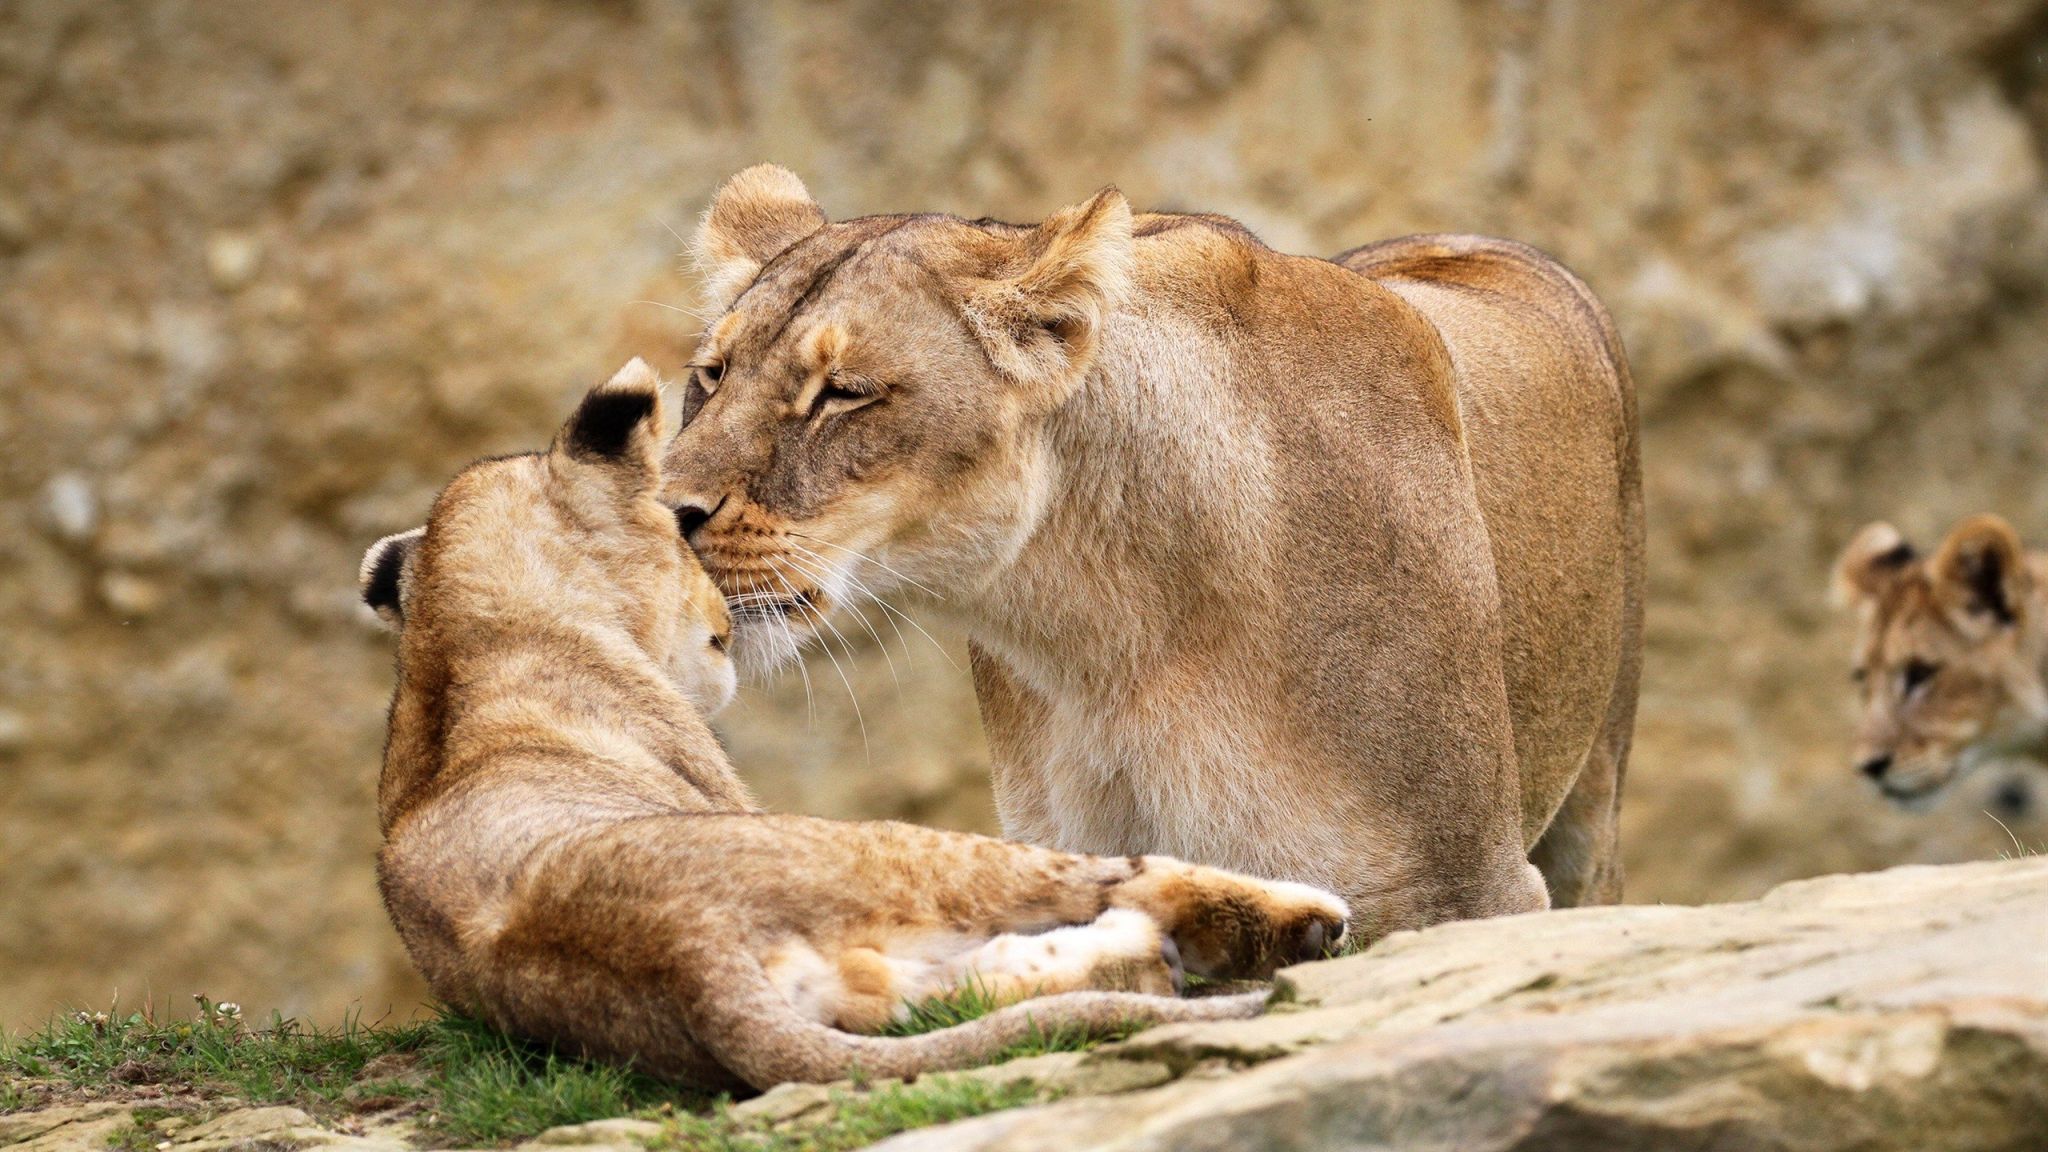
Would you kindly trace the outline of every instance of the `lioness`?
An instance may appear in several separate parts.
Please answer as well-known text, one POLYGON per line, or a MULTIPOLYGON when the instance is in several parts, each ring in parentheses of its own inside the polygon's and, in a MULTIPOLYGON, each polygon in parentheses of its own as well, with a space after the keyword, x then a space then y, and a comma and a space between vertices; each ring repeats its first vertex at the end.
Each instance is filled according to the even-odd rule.
POLYGON ((1929 556, 1924 556, 1889 523, 1872 523, 1858 532, 1837 562, 1836 593, 1857 610, 1859 625, 1853 670, 1864 704, 1854 743, 1854 764, 1890 799, 1905 805, 1930 799, 1968 768, 1989 759, 2016 754, 2040 760, 2048 750, 2048 648, 2048 554, 2025 552, 2010 525, 1987 513, 1961 521, 1929 556))
POLYGON ((1177 1000, 1180 968, 1223 977, 1269 976, 1277 964, 1319 955, 1342 936, 1345 910, 1336 897, 1303 886, 1260 881, 1158 857, 1096 858, 889 823, 855 824, 759 813, 699 714, 732 695, 726 606, 685 546, 671 508, 657 500, 661 407, 654 374, 637 360, 588 395, 547 452, 478 462, 441 493, 424 528, 378 542, 362 566, 364 600, 400 627, 398 678, 379 793, 381 890, 395 926, 436 995, 507 1030, 705 1086, 836 1079, 855 1067, 896 1077, 981 1060, 1035 1027, 1101 1029, 1134 1023, 1254 1014, 1261 994, 1177 1000), (1004 1000, 1061 992, 914 1039, 867 1037, 917 1001, 972 982, 1004 1000))
POLYGON ((1114 189, 1029 227, 927 214, 829 222, 793 173, 765 165, 735 175, 716 195, 694 240, 713 317, 696 352, 680 429, 665 459, 670 499, 712 576, 739 606, 735 647, 742 661, 770 665, 848 601, 912 582, 933 589, 971 618, 972 669, 994 760, 996 799, 1007 834, 1076 852, 1157 851, 1338 890, 1368 936, 1436 921, 1617 898, 1616 816, 1638 685, 1643 531, 1633 389, 1616 333, 1588 289, 1528 247, 1474 237, 1413 237, 1323 260, 1278 254, 1220 216, 1133 213, 1114 189))

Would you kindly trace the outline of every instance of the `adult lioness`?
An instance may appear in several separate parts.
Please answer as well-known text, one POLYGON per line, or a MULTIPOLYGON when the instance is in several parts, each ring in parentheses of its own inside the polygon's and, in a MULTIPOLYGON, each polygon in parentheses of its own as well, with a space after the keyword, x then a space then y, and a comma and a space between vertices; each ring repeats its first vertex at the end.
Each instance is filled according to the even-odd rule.
POLYGON ((1962 520, 1930 555, 1923 555, 1888 523, 1870 523, 1853 538, 1836 565, 1836 590, 1859 614, 1853 671, 1864 703, 1852 754, 1855 765, 1888 798, 1903 805, 1930 799, 1975 763, 2004 755, 2042 759, 2048 752, 2048 554, 2025 552, 2009 524, 1988 513, 1962 520))
POLYGON ((1615 818, 1637 687, 1642 551, 1634 395, 1618 339, 1585 286, 1533 250, 1497 240, 1428 236, 1359 250, 1335 262, 1282 255, 1218 216, 1134 215, 1114 189, 1029 227, 932 215, 867 217, 831 225, 793 174, 767 165, 739 173, 718 192, 695 239, 715 317, 697 353, 682 427, 667 455, 668 491, 715 580, 748 598, 736 636, 743 657, 772 659, 849 597, 915 580, 971 614, 973 670, 994 760, 998 808, 1008 834, 1074 851, 1160 851, 1339 890, 1367 932, 1544 907, 1616 896, 1615 818))
POLYGON ((1260 994, 1177 1000, 1178 965, 1223 976, 1268 976, 1276 964, 1316 956, 1343 934, 1343 905, 1330 894, 1153 857, 1101 859, 895 824, 854 824, 759 813, 698 713, 732 694, 725 605, 684 546, 671 510, 656 500, 660 411, 654 375, 637 361, 587 397, 548 452, 484 461, 462 472, 438 498, 425 528, 380 541, 364 559, 364 600, 401 627, 399 675, 379 792, 382 895, 408 950, 437 995, 506 1029, 710 1087, 838 1078, 855 1066, 888 1077, 977 1062, 1036 1027, 1099 1031, 1139 1022, 1249 1015, 1264 1001, 1260 994), (955 1028, 911 1038, 864 1037, 920 1000, 972 980, 1005 1000, 1056 992, 955 1028))

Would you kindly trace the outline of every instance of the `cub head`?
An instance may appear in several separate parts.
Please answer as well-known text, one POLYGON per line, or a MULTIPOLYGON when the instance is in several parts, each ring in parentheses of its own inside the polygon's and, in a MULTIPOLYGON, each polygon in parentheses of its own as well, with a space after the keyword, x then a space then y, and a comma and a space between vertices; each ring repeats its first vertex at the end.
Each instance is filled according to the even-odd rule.
POLYGON ((1997 516, 1980 515, 1961 522, 1930 555, 1922 555, 1889 524, 1874 523, 1859 531, 1837 563, 1836 594, 1856 609, 1859 619, 1853 674, 1862 695, 1862 714, 1855 735, 1854 765, 1891 800, 1904 803, 1933 797, 1983 752, 2038 731, 2048 718, 2048 697, 2040 674, 2042 620, 2033 596, 2035 576, 2013 530, 1997 516))
POLYGON ((667 497, 707 568, 732 599, 742 659, 768 663, 790 655, 828 611, 855 595, 872 596, 899 582, 942 586, 1013 557, 1043 514, 1048 485, 1044 421, 1080 387, 1094 359, 1103 324, 1130 281, 1132 221, 1127 201, 1110 189, 1031 228, 937 216, 880 216, 830 223, 793 173, 767 164, 740 172, 720 188, 693 242, 714 318, 694 357, 682 404, 683 424, 666 455, 667 497))
POLYGON ((388 537, 369 548, 360 570, 362 601, 401 635, 401 659, 418 668, 456 655, 531 640, 532 636, 624 632, 705 712, 725 705, 734 691, 734 672, 725 652, 731 632, 725 603, 684 542, 672 509, 658 498, 662 399, 653 370, 637 359, 588 393, 546 451, 485 460, 466 467, 437 497, 424 527, 388 537))

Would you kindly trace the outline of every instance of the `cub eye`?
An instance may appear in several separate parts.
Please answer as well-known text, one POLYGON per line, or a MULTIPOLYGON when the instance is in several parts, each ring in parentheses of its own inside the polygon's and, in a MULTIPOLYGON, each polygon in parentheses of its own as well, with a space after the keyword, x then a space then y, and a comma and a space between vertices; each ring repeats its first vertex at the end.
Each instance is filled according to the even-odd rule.
POLYGON ((729 634, 722 634, 714 633, 709 638, 709 645, 715 651, 722 653, 727 651, 730 640, 729 634))
POLYGON ((1858 684, 1864 684, 1868 679, 1868 669, 1860 666, 1851 670, 1850 675, 1851 680, 1858 684))
POLYGON ((1909 694, 1924 684, 1936 674, 1940 667, 1931 662, 1916 658, 1908 660, 1902 671, 1902 682, 1904 691, 1909 694))

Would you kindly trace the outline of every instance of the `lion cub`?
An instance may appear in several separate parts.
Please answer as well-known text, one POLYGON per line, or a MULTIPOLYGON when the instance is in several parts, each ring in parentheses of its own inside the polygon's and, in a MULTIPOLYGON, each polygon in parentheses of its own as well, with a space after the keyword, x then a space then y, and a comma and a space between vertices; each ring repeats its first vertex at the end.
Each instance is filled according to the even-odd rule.
POLYGON ((1860 625, 1853 671, 1864 700, 1853 753, 1855 764, 1890 799, 1903 805, 1929 799, 1978 762, 2015 754, 2041 759, 2048 743, 2048 555, 2025 552, 2012 528, 1998 516, 1984 514, 1961 521, 1930 555, 1923 556, 1889 523, 1872 523, 1858 532, 1836 564, 1836 594, 1857 609, 1860 625))
POLYGON ((1262 881, 1161 857, 1096 858, 893 823, 851 823, 760 813, 700 715, 731 697, 727 608, 683 541, 673 512, 656 499, 662 404, 655 374, 637 359, 587 396, 546 452, 478 462, 459 474, 438 497, 425 527, 378 542, 362 565, 363 599, 400 630, 398 678, 379 793, 381 893, 406 946, 436 995, 507 1030, 703 1086, 832 1080, 857 1067, 875 1076, 902 1076, 979 1062, 1038 1026, 1101 1030, 1133 1023, 1252 1015, 1262 994, 1178 1000, 1181 965, 1204 976, 1266 978, 1280 964, 1318 956, 1343 936, 1347 910, 1335 896, 1303 885, 1262 881), (972 981, 1017 1004, 967 1024, 912 1038, 869 1037, 916 1002, 972 981))

